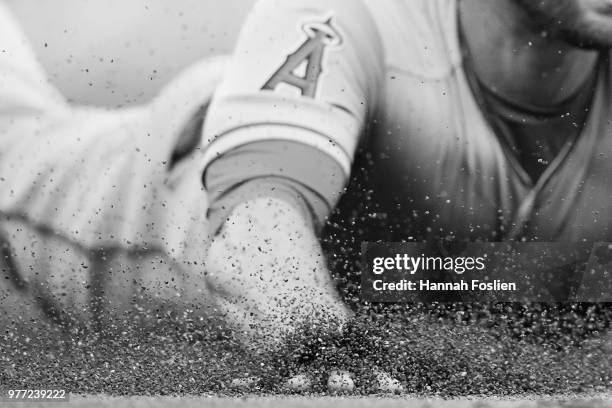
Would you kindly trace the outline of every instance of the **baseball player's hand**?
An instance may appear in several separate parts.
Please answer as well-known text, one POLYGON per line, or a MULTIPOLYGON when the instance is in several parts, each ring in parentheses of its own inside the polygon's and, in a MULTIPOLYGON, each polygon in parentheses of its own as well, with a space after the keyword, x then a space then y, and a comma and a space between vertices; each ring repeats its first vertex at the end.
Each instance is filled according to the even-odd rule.
POLYGON ((290 204, 280 199, 257 199, 236 207, 211 245, 206 266, 207 272, 207 283, 217 306, 237 332, 245 344, 260 351, 279 347, 282 338, 300 328, 308 326, 338 331, 349 316, 349 312, 339 298, 329 275, 324 257, 316 236, 300 212, 290 204))
MULTIPOLYGON (((227 220, 210 248, 207 264, 207 282, 217 306, 232 326, 236 329, 243 344, 256 353, 274 353, 282 344, 283 336, 305 329, 328 331, 342 336, 342 328, 352 315, 336 294, 319 242, 312 229, 293 206, 283 201, 274 199, 261 199, 246 203, 236 208, 227 220)), ((340 369, 328 372, 327 387, 331 393, 351 393, 355 386, 351 373, 340 369)), ((304 372, 287 379, 283 386, 286 390, 296 392, 309 392, 312 388, 314 379, 304 372)), ((402 385, 383 371, 376 372, 376 389, 380 392, 395 393, 403 391, 402 385)), ((259 377, 236 378, 231 386, 248 389, 257 385, 259 377)))

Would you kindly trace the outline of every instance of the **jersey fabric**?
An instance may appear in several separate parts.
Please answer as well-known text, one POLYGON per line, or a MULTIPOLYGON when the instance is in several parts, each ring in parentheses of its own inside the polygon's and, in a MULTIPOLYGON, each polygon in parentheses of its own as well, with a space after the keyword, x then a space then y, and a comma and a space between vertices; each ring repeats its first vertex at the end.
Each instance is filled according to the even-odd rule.
POLYGON ((241 34, 233 59, 212 104, 205 127, 206 149, 204 183, 210 188, 211 210, 225 214, 234 203, 249 197, 269 194, 280 179, 287 197, 299 197, 321 225, 342 194, 351 174, 367 174, 367 180, 359 184, 369 212, 363 216, 384 219, 391 239, 428 241, 448 238, 466 240, 606 241, 612 239, 612 162, 610 61, 602 55, 594 83, 595 89, 583 129, 573 142, 567 143, 534 182, 492 124, 466 70, 459 34, 458 0, 295 0, 261 0, 257 4, 241 34))
MULTIPOLYGON (((203 264, 209 233, 205 213, 207 198, 201 184, 199 155, 191 153, 178 160, 175 153, 183 135, 193 117, 200 117, 200 110, 209 100, 223 70, 224 61, 204 61, 193 66, 171 83, 148 105, 125 109, 112 110, 71 106, 49 82, 30 45, 7 7, 0 1, 0 250, 0 323, 6 318, 27 320, 40 311, 91 322, 95 311, 105 309, 127 312, 138 303, 151 305, 163 300, 181 300, 187 308, 190 298, 183 290, 188 287, 197 306, 203 304, 203 264)), ((200 127, 194 134, 200 139, 200 127)))

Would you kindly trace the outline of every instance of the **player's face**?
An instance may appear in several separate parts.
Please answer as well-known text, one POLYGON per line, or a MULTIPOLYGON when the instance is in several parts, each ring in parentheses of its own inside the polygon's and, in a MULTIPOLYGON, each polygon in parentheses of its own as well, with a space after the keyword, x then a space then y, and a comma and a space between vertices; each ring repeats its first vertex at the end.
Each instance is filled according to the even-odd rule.
POLYGON ((518 4, 523 7, 541 28, 554 36, 578 46, 586 48, 612 48, 612 0, 513 0, 518 4))

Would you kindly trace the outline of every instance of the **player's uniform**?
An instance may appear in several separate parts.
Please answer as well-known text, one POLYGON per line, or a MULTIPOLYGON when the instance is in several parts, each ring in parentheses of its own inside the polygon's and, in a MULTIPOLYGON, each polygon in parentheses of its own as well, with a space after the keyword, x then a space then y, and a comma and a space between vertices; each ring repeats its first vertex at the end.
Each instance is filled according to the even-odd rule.
MULTIPOLYGON (((576 140, 565 145, 536 182, 529 178, 498 126, 504 125, 487 111, 481 93, 466 67, 459 34, 457 0, 296 0, 262 0, 257 4, 242 33, 232 62, 210 108, 203 138, 210 143, 206 151, 204 181, 211 194, 211 216, 220 220, 235 203, 253 196, 280 195, 297 202, 321 224, 335 206, 347 182, 357 150, 365 152, 355 171, 367 173, 367 179, 359 185, 368 201, 368 216, 385 220, 391 239, 433 240, 450 237, 462 240, 490 240, 521 239, 547 241, 608 241, 612 239, 612 146, 610 61, 602 56, 593 84, 595 88, 585 124, 576 140)), ((514 118, 520 125, 526 118, 514 118)))
POLYGON ((534 187, 490 126, 465 75, 457 34, 456 1, 446 0, 328 0, 264 1, 258 3, 242 34, 236 54, 205 120, 205 173, 195 159, 173 165, 173 150, 182 128, 210 95, 215 84, 209 63, 188 73, 148 107, 116 112, 71 108, 50 86, 6 10, 0 8, 0 234, 3 240, 1 298, 3 310, 23 310, 25 294, 31 301, 43 301, 45 310, 63 310, 94 321, 97 307, 124 310, 127 304, 174 298, 187 307, 200 305, 207 297, 201 293, 203 250, 209 233, 204 215, 207 199, 200 184, 203 177, 211 201, 210 214, 216 227, 234 204, 249 197, 277 195, 296 202, 321 225, 342 194, 360 145, 369 168, 368 201, 377 218, 386 219, 395 239, 432 239, 450 235, 470 239, 504 239, 510 230, 533 240, 609 240, 612 216, 609 155, 612 148, 608 134, 609 67, 602 62, 588 123, 577 142, 562 155, 534 187))
POLYGON ((193 67, 172 83, 150 105, 128 109, 107 111, 100 109, 71 107, 48 82, 29 45, 8 9, 0 1, 0 246, 2 250, 0 258, 0 323, 4 317, 29 319, 37 310, 83 321, 93 321, 99 309, 129 311, 134 306, 174 301, 186 308, 202 305, 204 249, 209 238, 205 216, 206 196, 201 185, 199 156, 191 154, 177 161, 176 144, 193 117, 200 117, 199 110, 210 98, 222 69, 223 63, 208 61, 193 67))

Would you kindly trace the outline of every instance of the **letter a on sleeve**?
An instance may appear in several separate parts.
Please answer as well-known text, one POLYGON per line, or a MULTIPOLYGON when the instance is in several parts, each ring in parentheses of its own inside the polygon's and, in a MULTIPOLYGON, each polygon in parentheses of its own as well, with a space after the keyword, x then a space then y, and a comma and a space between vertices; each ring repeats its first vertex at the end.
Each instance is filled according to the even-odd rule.
MULTIPOLYGON (((232 61, 207 115, 203 139, 206 143, 204 182, 209 191, 212 206, 248 181, 274 178, 290 184, 303 195, 315 216, 320 219, 329 213, 347 181, 356 147, 368 115, 376 107, 378 87, 383 70, 380 42, 377 29, 366 7, 358 0, 297 0, 262 0, 256 4, 241 33, 232 61)), ((238 201, 249 198, 241 195, 238 201)))

